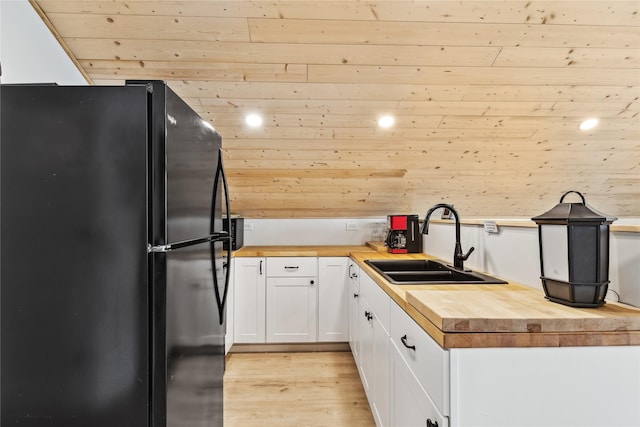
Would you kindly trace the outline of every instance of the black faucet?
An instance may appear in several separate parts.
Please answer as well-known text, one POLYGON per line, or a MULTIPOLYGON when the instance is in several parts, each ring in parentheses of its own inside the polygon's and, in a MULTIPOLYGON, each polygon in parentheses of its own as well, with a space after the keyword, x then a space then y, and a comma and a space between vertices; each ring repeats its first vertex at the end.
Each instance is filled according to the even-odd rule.
POLYGON ((421 231, 422 234, 428 234, 429 219, 434 211, 440 208, 444 208, 453 213, 455 220, 455 227, 456 239, 453 259, 454 267, 461 270, 464 270, 463 264, 468 258, 475 248, 471 247, 467 253, 463 255, 460 239, 460 222, 458 213, 452 205, 441 203, 435 205, 427 211, 421 231))

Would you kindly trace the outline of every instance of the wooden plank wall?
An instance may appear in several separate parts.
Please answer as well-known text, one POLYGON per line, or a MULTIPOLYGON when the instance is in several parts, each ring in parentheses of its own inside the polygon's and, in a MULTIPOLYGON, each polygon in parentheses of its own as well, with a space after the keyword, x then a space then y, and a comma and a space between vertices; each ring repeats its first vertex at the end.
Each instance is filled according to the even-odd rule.
MULTIPOLYGON (((610 215, 640 217, 640 3, 634 1, 82 1, 31 0, 94 84, 120 84, 127 78, 163 79, 222 133, 234 212, 249 217, 367 217, 398 213, 423 213, 433 204, 444 201, 455 204, 463 217, 532 217, 555 205, 565 190, 581 190, 590 205, 610 215), (257 129, 247 128, 242 120, 249 111, 264 115, 264 125, 257 129), (576 130, 580 120, 598 116, 601 125, 587 133, 576 130), (382 114, 394 114, 397 122, 392 129, 379 129, 375 123, 382 114)), ((202 173, 194 163, 194 180, 202 173)))

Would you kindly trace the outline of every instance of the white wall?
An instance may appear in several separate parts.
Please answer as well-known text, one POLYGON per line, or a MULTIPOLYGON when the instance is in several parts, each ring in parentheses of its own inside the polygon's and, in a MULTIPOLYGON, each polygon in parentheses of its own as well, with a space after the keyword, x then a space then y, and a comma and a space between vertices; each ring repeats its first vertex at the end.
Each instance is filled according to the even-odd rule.
POLYGON ((382 241, 386 228, 386 217, 384 218, 354 219, 245 219, 244 245, 361 245, 368 241, 382 241), (347 231, 347 225, 355 226, 356 231, 347 231))
POLYGON ((86 85, 87 82, 27 0, 0 0, 0 62, 2 70, 0 80, 3 84, 14 83, 57 83, 61 85, 86 85))
MULTIPOLYGON (((473 225, 462 225, 461 234, 462 250, 466 253, 472 246, 476 248, 465 263, 465 267, 490 273, 523 284, 542 289, 540 281, 539 250, 536 228, 506 227, 499 227, 499 234, 487 234, 482 227, 473 225)), ((425 252, 443 259, 449 262, 453 262, 453 257, 455 238, 455 228, 453 224, 433 223, 429 225, 429 234, 424 236, 423 245, 425 252)))
MULTIPOLYGON (((469 268, 487 272, 519 283, 541 289, 538 236, 537 228, 509 227, 499 227, 499 234, 487 234, 481 226, 466 225, 461 228, 461 236, 462 248, 465 253, 471 246, 475 246, 475 251, 464 265, 469 268)), ((610 257, 609 288, 620 294, 620 301, 640 307, 640 233, 622 232, 610 232, 610 257)), ((429 226, 429 233, 424 240, 424 252, 452 262, 455 238, 455 227, 451 224, 434 223, 429 226)), ((617 300, 617 296, 610 291, 606 299, 617 300)))
MULTIPOLYGON (((539 251, 537 231, 536 227, 512 227, 500 226, 498 234, 487 234, 482 226, 470 225, 463 225, 461 229, 462 251, 467 252, 472 245, 475 249, 464 266, 542 290, 540 276, 539 251)), ((360 245, 368 241, 381 241, 379 230, 386 227, 386 218, 370 218, 368 219, 245 219, 245 229, 244 239, 245 245, 360 245), (358 231, 346 231, 347 224, 355 224, 358 231), (252 231, 246 230, 247 227, 253 227, 252 231), (378 236, 371 235, 378 230, 378 236)), ((620 232, 611 232, 609 288, 619 293, 620 301, 640 307, 640 233, 620 232)), ((452 224, 432 223, 429 228, 429 234, 424 237, 424 251, 448 262, 452 262, 455 239, 455 229, 452 224)), ((610 292, 607 299, 616 300, 616 295, 610 292)))

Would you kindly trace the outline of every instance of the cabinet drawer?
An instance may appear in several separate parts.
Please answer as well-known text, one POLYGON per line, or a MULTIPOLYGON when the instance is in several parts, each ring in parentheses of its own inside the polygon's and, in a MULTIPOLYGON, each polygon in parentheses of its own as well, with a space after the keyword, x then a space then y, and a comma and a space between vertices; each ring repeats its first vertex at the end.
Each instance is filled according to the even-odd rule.
POLYGON ((268 257, 266 264, 267 268, 266 271, 268 277, 306 276, 316 276, 318 273, 318 263, 316 257, 268 257))
POLYGON ((449 352, 440 347, 397 303, 391 302, 391 339, 403 358, 422 386, 428 393, 442 414, 449 415, 449 352))

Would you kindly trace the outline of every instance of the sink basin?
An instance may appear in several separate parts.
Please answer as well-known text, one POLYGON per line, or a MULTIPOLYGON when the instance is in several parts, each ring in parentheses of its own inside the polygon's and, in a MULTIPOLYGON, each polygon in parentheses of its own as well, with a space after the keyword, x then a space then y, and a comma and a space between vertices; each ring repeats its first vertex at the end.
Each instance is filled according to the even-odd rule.
POLYGON ((399 285, 436 284, 505 284, 508 282, 484 274, 468 270, 463 271, 437 261, 431 260, 366 260, 365 262, 391 283, 399 285))

